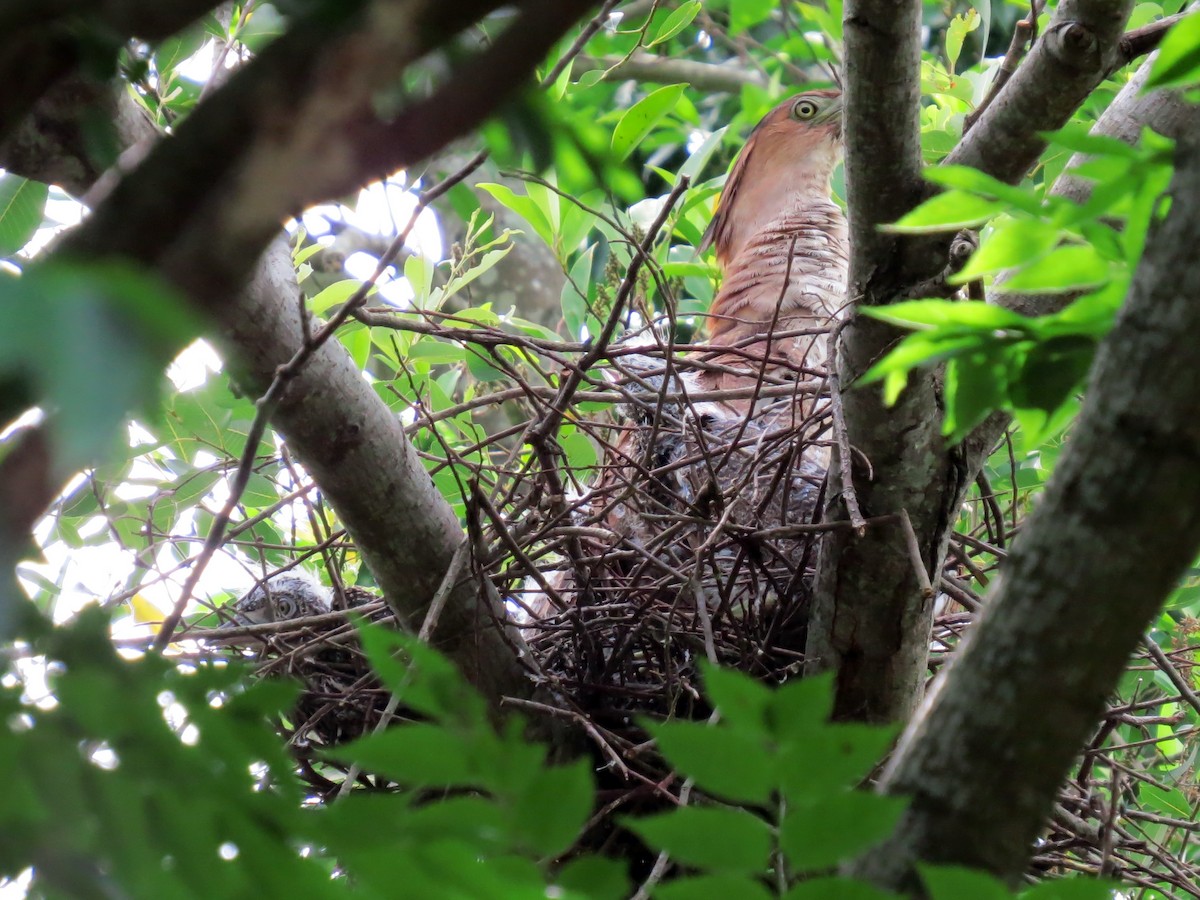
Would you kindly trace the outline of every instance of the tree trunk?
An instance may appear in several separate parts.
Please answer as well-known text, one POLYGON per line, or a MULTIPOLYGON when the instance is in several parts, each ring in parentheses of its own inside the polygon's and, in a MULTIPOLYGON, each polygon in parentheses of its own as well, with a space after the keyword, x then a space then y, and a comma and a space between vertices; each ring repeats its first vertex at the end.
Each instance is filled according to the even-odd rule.
POLYGON ((1194 251, 1200 239, 1200 133, 1196 128, 1180 144, 1168 218, 1152 233, 1126 306, 1099 351, 1081 416, 1039 507, 1028 520, 985 612, 909 728, 883 782, 887 792, 913 795, 913 803, 889 841, 858 860, 856 872, 888 887, 912 887, 914 860, 945 861, 985 868, 1014 882, 1020 875, 1055 794, 1148 623, 1200 547, 1200 348, 1178 336, 1200 333, 1200 268, 1194 251))

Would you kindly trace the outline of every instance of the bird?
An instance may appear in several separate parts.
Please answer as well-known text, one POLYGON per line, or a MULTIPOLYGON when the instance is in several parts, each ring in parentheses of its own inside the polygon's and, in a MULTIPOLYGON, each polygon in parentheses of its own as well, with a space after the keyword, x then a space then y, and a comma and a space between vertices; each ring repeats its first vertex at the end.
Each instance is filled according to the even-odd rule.
POLYGON ((225 628, 240 627, 286 621, 331 612, 331 591, 305 572, 297 570, 277 575, 258 584, 243 597, 231 605, 232 617, 220 627, 225 628))
MULTIPOLYGON (((826 333, 845 305, 848 258, 847 220, 831 196, 831 180, 842 155, 841 96, 837 90, 808 90, 777 104, 755 127, 733 165, 699 249, 714 248, 722 280, 705 319, 706 339, 683 359, 664 360, 641 354, 619 356, 627 398, 618 411, 625 423, 607 450, 597 478, 575 505, 582 524, 599 524, 617 540, 593 548, 591 558, 611 576, 619 558, 633 558, 633 568, 653 560, 660 569, 680 570, 713 529, 678 527, 679 520, 721 522, 749 531, 812 519, 828 462, 827 451, 817 445, 797 449, 796 430, 821 407, 815 392, 749 397, 761 385, 795 383, 798 374, 823 364, 826 333), (745 395, 693 402, 692 395, 740 390, 745 395), (685 399, 660 404, 659 395, 668 391, 685 399)), ((535 618, 548 615, 602 581, 566 565, 552 572, 528 605, 535 618), (558 598, 544 596, 547 583, 558 598)), ((615 581, 628 585, 627 572, 617 572, 615 581)))
MULTIPOLYGON (((842 155, 840 91, 816 90, 801 93, 775 106, 755 127, 733 166, 720 197, 716 212, 703 236, 699 249, 714 248, 723 279, 706 318, 709 350, 692 353, 693 358, 723 365, 698 373, 697 384, 700 390, 714 391, 740 386, 757 377, 764 362, 779 358, 799 369, 822 361, 822 332, 844 308, 848 265, 848 230, 845 215, 830 196, 832 177, 842 155)), ((753 403, 747 399, 733 404, 734 411, 745 413, 753 403)))
MULTIPOLYGON (((282 622, 333 612, 333 591, 305 570, 295 569, 271 577, 259 583, 244 596, 229 606, 226 611, 232 614, 220 627, 231 628, 282 622)), ((344 591, 348 607, 353 609, 378 600, 377 596, 359 587, 347 587, 344 591)))

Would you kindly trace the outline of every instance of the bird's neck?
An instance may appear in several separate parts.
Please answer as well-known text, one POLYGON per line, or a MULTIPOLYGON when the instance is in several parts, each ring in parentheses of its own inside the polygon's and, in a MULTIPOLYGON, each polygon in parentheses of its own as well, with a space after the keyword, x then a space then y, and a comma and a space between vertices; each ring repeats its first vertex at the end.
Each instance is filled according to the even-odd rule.
POLYGON ((731 345, 752 335, 825 324, 844 304, 848 259, 847 225, 843 212, 825 196, 787 207, 746 236, 725 264, 725 277, 710 309, 709 332, 713 344, 731 345))

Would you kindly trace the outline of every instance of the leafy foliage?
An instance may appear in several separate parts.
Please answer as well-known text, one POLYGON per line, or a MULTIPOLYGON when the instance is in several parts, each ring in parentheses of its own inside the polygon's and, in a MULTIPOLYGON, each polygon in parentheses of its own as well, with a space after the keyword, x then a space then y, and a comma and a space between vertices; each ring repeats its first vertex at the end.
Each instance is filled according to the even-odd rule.
MULTIPOLYGON (((551 884, 566 897, 626 897, 630 885, 624 862, 586 855, 552 864, 572 847, 592 812, 594 783, 586 761, 547 767, 545 747, 527 740, 518 719, 497 731, 482 702, 448 660, 413 638, 375 626, 360 625, 363 645, 409 720, 330 751, 374 776, 371 791, 356 790, 321 808, 306 804, 291 761, 267 719, 289 713, 296 686, 281 680, 248 681, 240 665, 209 661, 181 668, 155 655, 123 660, 108 643, 106 616, 94 609, 67 627, 51 628, 34 618, 24 659, 47 672, 50 694, 35 698, 29 678, 6 677, 0 699, 6 718, 0 748, 6 765, 25 776, 0 804, 0 826, 8 837, 0 851, 0 873, 13 876, 35 866, 39 884, 51 896, 102 896, 114 889, 133 897, 275 894, 388 896, 401 881, 417 896, 538 897, 551 884)), ((894 729, 828 723, 830 679, 805 679, 772 691, 740 673, 708 668, 705 676, 717 708, 716 725, 673 721, 650 726, 660 748, 711 799, 626 822, 626 826, 698 873, 666 883, 654 896, 699 897, 736 888, 738 896, 775 896, 769 885, 787 886, 786 898, 886 897, 868 886, 821 874, 885 836, 903 809, 903 801, 854 790, 895 734, 894 729), (731 735, 753 751, 736 762, 728 756, 731 735), (726 805, 716 797, 750 799, 748 806, 726 805), (760 796, 761 765, 772 790, 760 796)), ((1005 898, 1009 893, 975 872, 930 869, 925 878, 934 898, 960 897, 967 884, 1005 898)), ((1069 896, 1106 898, 1108 887, 1093 883, 1069 896)), ((1044 888, 1021 896, 1059 896, 1044 888)))
POLYGON ((57 445, 62 453, 57 466, 64 473, 92 462, 111 450, 111 443, 129 412, 154 407, 163 367, 177 348, 199 332, 198 322, 175 296, 155 280, 142 273, 117 265, 74 266, 60 263, 37 267, 17 278, 0 279, 0 302, 8 312, 8 325, 0 337, 0 377, 27 384, 30 395, 40 398, 47 408, 61 413, 57 445), (121 359, 121 365, 108 365, 111 359, 121 359))
POLYGON ((1138 147, 1067 128, 1054 137, 1056 145, 1090 157, 1068 171, 1092 184, 1081 202, 1046 191, 1046 186, 1014 187, 962 166, 928 169, 928 179, 947 188, 890 226, 901 233, 937 233, 989 223, 979 248, 950 282, 958 285, 979 279, 1000 294, 1056 294, 1072 300, 1061 312, 1034 317, 1023 316, 991 303, 922 300, 863 310, 869 315, 915 331, 866 374, 860 384, 883 381, 886 401, 893 403, 905 386, 908 372, 915 367, 945 364, 947 401, 944 431, 953 443, 965 437, 995 409, 1009 410, 1018 417, 1031 447, 1062 430, 1075 408, 1074 399, 1089 368, 1096 343, 1109 331, 1140 259, 1148 230, 1165 211, 1162 200, 1171 172, 1171 143, 1148 131, 1138 147))

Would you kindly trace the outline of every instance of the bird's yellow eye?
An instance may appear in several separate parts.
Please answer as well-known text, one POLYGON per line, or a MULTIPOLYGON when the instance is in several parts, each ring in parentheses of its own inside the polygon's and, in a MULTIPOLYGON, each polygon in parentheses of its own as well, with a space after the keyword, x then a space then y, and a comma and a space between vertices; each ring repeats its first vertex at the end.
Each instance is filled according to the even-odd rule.
POLYGON ((796 101, 792 108, 792 115, 795 119, 803 121, 811 119, 816 116, 819 110, 818 104, 814 100, 805 98, 796 101))

